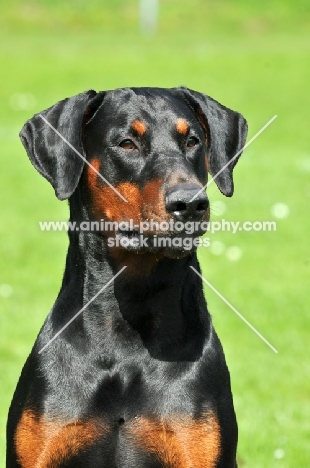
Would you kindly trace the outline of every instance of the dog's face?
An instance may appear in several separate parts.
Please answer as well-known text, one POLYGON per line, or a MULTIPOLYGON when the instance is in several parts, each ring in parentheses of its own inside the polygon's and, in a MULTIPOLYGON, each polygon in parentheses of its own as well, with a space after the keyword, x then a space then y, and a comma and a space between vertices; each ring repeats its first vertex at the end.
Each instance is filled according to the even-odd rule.
POLYGON ((89 192, 88 203, 89 209, 95 219, 101 219, 114 222, 121 228, 116 228, 116 234, 121 237, 121 245, 125 248, 139 252, 149 250, 164 252, 168 255, 181 255, 181 249, 185 255, 196 248, 189 244, 186 250, 155 241, 154 236, 182 238, 185 234, 189 237, 196 237, 205 231, 207 222, 202 229, 202 221, 209 221, 209 203, 203 188, 207 179, 207 145, 206 136, 194 112, 184 100, 167 92, 136 90, 127 89, 114 91, 106 94, 102 103, 85 127, 84 136, 84 147, 88 160, 92 166, 86 168, 84 190, 89 192), (186 234, 182 228, 187 223, 193 223, 192 234, 186 234), (117 191, 107 185, 93 169, 93 167, 109 181, 117 191), (174 224, 178 221, 179 231, 174 230, 174 224), (143 243, 140 235, 144 237, 143 243))
POLYGON ((69 198, 79 184, 89 219, 115 222, 115 227, 108 233, 121 238, 120 248, 140 253, 146 250, 160 252, 167 256, 180 258, 196 248, 194 244, 187 248, 165 243, 158 244, 157 237, 173 238, 185 236, 195 238, 205 232, 209 214, 209 202, 203 188, 206 183, 208 171, 213 175, 220 190, 228 197, 233 194, 232 170, 237 160, 235 156, 244 145, 247 127, 242 116, 224 107, 205 95, 183 88, 168 89, 148 88, 128 88, 96 94, 90 91, 61 102, 27 122, 21 133, 21 137, 33 164, 54 186, 58 199, 69 198), (190 234, 184 232, 185 223, 194 223, 190 234), (61 138, 60 134, 75 148, 77 155, 61 138), (143 234, 146 241, 139 242, 139 234, 143 234), (89 164, 85 165, 85 158, 89 164))

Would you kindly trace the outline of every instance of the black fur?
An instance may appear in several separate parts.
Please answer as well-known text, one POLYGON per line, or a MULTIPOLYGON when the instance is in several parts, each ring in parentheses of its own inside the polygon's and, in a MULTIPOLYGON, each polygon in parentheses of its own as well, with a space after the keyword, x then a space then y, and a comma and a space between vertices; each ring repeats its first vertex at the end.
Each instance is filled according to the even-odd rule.
MULTIPOLYGON (((45 322, 22 372, 9 412, 8 432, 7 468, 29 468, 24 456, 17 452, 17 428, 24 412, 30 409, 38 420, 61 422, 62 427, 77 421, 102 421, 107 431, 75 452, 69 449, 65 456, 55 452, 48 463, 34 465, 39 468, 57 467, 66 468, 141 468, 178 467, 149 449, 136 442, 130 428, 142 417, 160 421, 183 416, 195 422, 214 414, 220 427, 220 450, 212 468, 236 468, 237 427, 230 388, 230 380, 221 345, 213 328, 203 295, 202 282, 189 266, 199 269, 195 249, 188 252, 178 248, 144 251, 110 251, 106 233, 74 231, 69 233, 70 242, 62 286, 53 308, 45 322), (123 265, 128 266, 43 352, 39 352, 67 322, 89 302, 123 265)), ((89 162, 96 158, 100 161, 100 173, 114 186, 129 182, 142 191, 150 181, 162 180, 160 188, 164 201, 172 193, 191 193, 206 184, 205 154, 208 154, 210 172, 214 175, 240 151, 245 141, 247 126, 241 115, 226 108, 207 96, 187 89, 132 88, 98 93, 88 91, 60 102, 41 113, 89 162), (145 123, 147 129, 144 135, 134 134, 129 126, 136 118, 145 123), (190 125, 190 134, 182 135, 175 130, 175 123, 181 117, 190 125), (126 138, 133 140, 138 150, 125 150, 119 143, 126 138), (187 140, 192 133, 199 142, 192 148, 187 147, 187 140)), ((34 166, 52 185, 59 200, 69 198, 71 221, 94 220, 96 216, 85 163, 37 114, 26 123, 21 132, 21 139, 34 166)), ((233 194, 232 170, 237 158, 215 180, 226 197, 233 194)), ((187 467, 211 468, 210 464, 196 466, 189 451, 187 467)), ((208 217, 207 199, 204 193, 200 201, 204 203, 201 217, 208 217)), ((104 190, 107 186, 98 178, 98 186, 104 190)), ((184 196, 181 203, 187 203, 189 196, 184 196)), ((182 213, 184 222, 191 215, 182 213)), ((177 209, 169 217, 176 217, 177 209)), ((34 437, 30 430, 29 441, 34 437)))

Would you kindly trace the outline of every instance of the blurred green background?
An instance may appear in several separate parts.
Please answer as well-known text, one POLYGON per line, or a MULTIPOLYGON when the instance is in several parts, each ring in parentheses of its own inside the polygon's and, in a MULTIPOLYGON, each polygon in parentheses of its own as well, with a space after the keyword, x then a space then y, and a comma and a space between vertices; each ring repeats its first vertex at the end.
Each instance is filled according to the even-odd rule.
POLYGON ((66 220, 68 215, 67 203, 57 201, 49 184, 33 169, 19 140, 18 133, 26 119, 59 100, 87 89, 101 90, 129 86, 148 86, 171 87, 183 85, 206 93, 245 116, 249 124, 249 140, 274 114, 279 116, 244 152, 235 170, 235 194, 231 200, 221 196, 213 183, 209 188, 213 220, 250 221, 274 220, 277 224, 277 232, 220 232, 210 235, 211 247, 199 251, 204 276, 279 350, 277 355, 262 341, 206 286, 206 294, 215 325, 223 344, 230 370, 240 434, 238 457, 240 468, 310 467, 310 405, 309 316, 308 309, 310 256, 309 251, 310 153, 308 136, 310 100, 309 86, 310 68, 310 3, 305 0, 284 1, 216 0, 161 0, 157 33, 142 33, 139 23, 139 0, 38 1, 2 0, 0 22, 1 85, 0 89, 1 191, 1 226, 0 315, 1 331, 0 364, 1 387, 0 400, 0 464, 4 465, 6 414, 19 374, 42 323, 53 303, 61 283, 68 238, 64 232, 40 232, 38 220, 66 220))

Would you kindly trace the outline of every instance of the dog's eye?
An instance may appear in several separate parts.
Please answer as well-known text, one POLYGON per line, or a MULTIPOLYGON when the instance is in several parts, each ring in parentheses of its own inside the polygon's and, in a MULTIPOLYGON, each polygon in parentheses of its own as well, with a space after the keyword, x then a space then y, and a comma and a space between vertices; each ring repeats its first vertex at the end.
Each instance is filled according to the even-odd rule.
POLYGON ((126 150, 136 150, 137 148, 137 147, 133 141, 129 139, 125 139, 119 143, 119 146, 126 150))
POLYGON ((187 142, 187 147, 190 148, 191 148, 197 145, 199 142, 198 138, 197 138, 193 136, 189 138, 187 142))

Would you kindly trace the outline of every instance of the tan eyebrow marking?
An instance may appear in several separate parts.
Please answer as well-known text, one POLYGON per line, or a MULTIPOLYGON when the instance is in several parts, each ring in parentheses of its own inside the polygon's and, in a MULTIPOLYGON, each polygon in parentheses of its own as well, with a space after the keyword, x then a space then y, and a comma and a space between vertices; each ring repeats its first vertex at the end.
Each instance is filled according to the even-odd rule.
POLYGON ((135 120, 131 125, 131 127, 137 134, 141 136, 142 135, 146 132, 147 128, 145 124, 141 121, 139 120, 135 120))
POLYGON ((184 119, 180 118, 177 120, 176 127, 177 132, 183 135, 184 135, 188 132, 189 128, 189 126, 187 122, 184 119))

